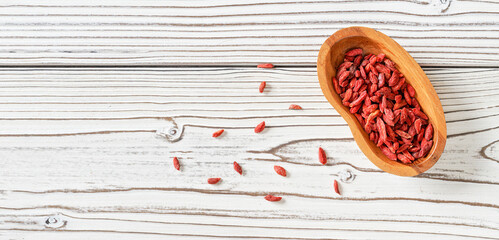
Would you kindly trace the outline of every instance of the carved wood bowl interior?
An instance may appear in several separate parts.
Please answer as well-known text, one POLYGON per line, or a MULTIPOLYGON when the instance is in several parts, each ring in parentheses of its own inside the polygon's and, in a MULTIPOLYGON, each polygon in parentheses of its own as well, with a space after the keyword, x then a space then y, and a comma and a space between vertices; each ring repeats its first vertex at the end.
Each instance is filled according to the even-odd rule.
POLYGON ((328 38, 321 47, 318 57, 317 66, 318 77, 323 94, 336 111, 346 120, 357 144, 369 160, 385 172, 401 176, 414 176, 424 172, 429 169, 438 161, 445 147, 447 134, 445 118, 441 103, 433 87, 425 73, 414 59, 394 40, 382 33, 370 28, 362 27, 350 27, 339 30, 328 38), (433 145, 427 156, 416 160, 410 164, 406 164, 388 159, 377 146, 373 143, 354 115, 350 113, 348 108, 343 105, 340 96, 336 93, 332 84, 332 77, 336 75, 336 69, 343 61, 345 52, 354 48, 362 48, 365 54, 374 54, 385 53, 387 57, 395 63, 398 70, 404 74, 407 83, 415 89, 417 99, 423 111, 428 117, 434 128, 433 145))

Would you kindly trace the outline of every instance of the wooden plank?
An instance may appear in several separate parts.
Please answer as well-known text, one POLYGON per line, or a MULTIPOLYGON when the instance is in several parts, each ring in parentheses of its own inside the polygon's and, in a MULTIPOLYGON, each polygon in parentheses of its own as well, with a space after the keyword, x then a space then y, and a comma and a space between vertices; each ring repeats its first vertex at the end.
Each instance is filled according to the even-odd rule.
POLYGON ((358 149, 344 121, 325 100, 318 86, 315 68, 198 68, 0 68, 0 223, 0 237, 8 239, 77 238, 162 239, 248 238, 253 239, 401 239, 416 238, 447 239, 496 239, 499 234, 499 184, 498 180, 499 92, 499 68, 424 68, 442 101, 446 116, 449 137, 446 149, 441 159, 429 172, 413 178, 398 177, 382 172, 369 162, 358 149), (327 166, 320 165, 316 157, 319 145, 325 149, 330 159, 327 166), (288 169, 289 177, 283 179, 272 171, 276 163, 288 169), (269 193, 284 196, 284 202, 267 203, 262 197, 269 193), (264 119, 269 127, 261 134, 253 133, 253 127, 264 119), (238 161, 244 169, 243 177, 232 170, 232 161, 238 161), (182 166, 180 173, 171 166, 172 156, 178 156, 182 166), (223 177, 221 185, 206 184, 207 177, 223 177), (339 180, 342 196, 336 195, 332 189, 333 179, 339 180), (221 127, 227 130, 220 138, 213 139, 210 134, 221 127), (295 111, 286 109, 291 103, 300 104, 305 110, 295 111), (266 80, 268 86, 262 95, 258 91, 259 82, 266 80))
POLYGON ((166 65, 170 66, 189 65, 253 65, 263 62, 270 62, 280 65, 315 65, 317 53, 324 40, 338 29, 354 25, 371 27, 381 31, 392 37, 411 53, 422 66, 499 66, 499 2, 469 0, 463 1, 438 1, 432 0, 410 1, 333 1, 329 0, 307 1, 274 0, 270 1, 249 0, 213 1, 109 1, 44 0, 30 1, 22 0, 0 5, 0 65, 166 65))

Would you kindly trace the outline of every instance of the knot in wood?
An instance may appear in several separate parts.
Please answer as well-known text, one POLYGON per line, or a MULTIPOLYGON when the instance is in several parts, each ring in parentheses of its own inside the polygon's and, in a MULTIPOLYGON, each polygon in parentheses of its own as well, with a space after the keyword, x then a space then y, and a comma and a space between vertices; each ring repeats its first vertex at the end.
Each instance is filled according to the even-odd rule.
POLYGON ((342 170, 344 171, 339 172, 338 176, 342 182, 349 183, 355 180, 355 176, 350 170, 346 169, 342 170))
POLYGON ((431 3, 432 7, 433 6, 441 12, 443 12, 442 13, 447 11, 451 4, 452 0, 435 0, 431 1, 431 3))
POLYGON ((55 216, 51 216, 47 217, 46 221, 45 222, 45 226, 48 228, 60 228, 66 225, 67 221, 63 219, 59 216, 57 215, 53 215, 55 216))
POLYGON ((183 132, 183 127, 180 127, 180 128, 175 125, 172 126, 161 128, 156 131, 156 135, 157 137, 166 139, 170 142, 175 142, 180 140, 182 136, 183 132))

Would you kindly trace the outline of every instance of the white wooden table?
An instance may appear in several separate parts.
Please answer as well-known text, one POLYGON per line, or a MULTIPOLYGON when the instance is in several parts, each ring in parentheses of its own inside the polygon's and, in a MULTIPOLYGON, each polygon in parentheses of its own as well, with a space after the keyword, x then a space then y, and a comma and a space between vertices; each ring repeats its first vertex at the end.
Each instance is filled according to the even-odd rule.
POLYGON ((0 2, 0 239, 499 239, 499 2, 495 0, 301 1, 280 0, 202 1, 31 1, 17 0, 0 2), (408 50, 423 67, 438 93, 444 107, 449 139, 444 154, 432 170, 413 178, 400 177, 381 172, 358 149, 345 122, 325 100, 318 85, 315 67, 316 56, 323 41, 338 29, 353 25, 372 27, 392 37, 408 50), (317 149, 320 145, 330 157, 327 167, 318 164, 317 149), (262 199, 268 192, 285 197, 281 203, 271 203, 262 199), (284 179, 274 173, 275 163, 285 167, 290 176, 284 179), (253 134, 253 127, 264 120, 268 127, 263 134, 253 134), (238 161, 244 169, 243 177, 232 171, 232 161, 238 161), (256 69, 256 63, 274 62, 276 69, 256 69), (179 173, 172 166, 172 156, 179 157, 183 170, 179 173), (207 177, 222 177, 221 185, 206 185, 207 177), (342 195, 336 195, 331 187, 334 179, 339 179, 342 195), (210 135, 221 127, 227 130, 222 137, 215 139, 210 135), (257 92, 260 81, 268 82, 265 94, 257 92), (303 111, 292 111, 287 109, 291 103, 302 105, 303 111))

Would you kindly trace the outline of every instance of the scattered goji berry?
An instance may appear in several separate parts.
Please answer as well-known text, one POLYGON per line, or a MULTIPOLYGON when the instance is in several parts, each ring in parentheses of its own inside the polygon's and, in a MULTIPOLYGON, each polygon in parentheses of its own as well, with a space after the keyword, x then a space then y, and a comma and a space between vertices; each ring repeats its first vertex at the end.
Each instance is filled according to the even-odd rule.
POLYGON ((270 195, 265 196, 265 200, 272 202, 280 201, 282 198, 283 197, 278 197, 268 194, 270 195))
POLYGON ((327 163, 327 157, 325 152, 320 146, 319 149, 319 162, 324 165, 327 163))
POLYGON ((266 63, 262 64, 258 64, 257 67, 260 68, 273 68, 274 66, 273 64, 269 63, 266 63))
POLYGON ((266 82, 264 81, 263 80, 260 84, 259 88, 259 92, 262 93, 263 93, 264 90, 266 86, 266 82))
POLYGON ((302 109, 302 107, 298 105, 294 104, 291 104, 289 107, 289 109, 300 110, 302 109))
POLYGON ((224 131, 224 129, 220 129, 222 130, 218 130, 212 134, 212 137, 216 137, 215 138, 220 136, 224 131))
POLYGON ((337 194, 340 195, 341 195, 339 189, 338 183, 337 180, 334 180, 334 184, 332 185, 334 185, 334 189, 337 194))
POLYGON ((240 174, 241 176, 242 174, 242 169, 240 165, 235 161, 233 163, 234 170, 240 174))
POLYGON ((216 184, 222 179, 220 178, 208 178, 207 182, 210 184, 216 184))
POLYGON ((175 169, 180 171, 180 165, 179 161, 177 157, 174 157, 173 160, 173 165, 175 169))
POLYGON ((287 175, 286 171, 283 167, 275 165, 274 168, 275 172, 280 175, 286 177, 287 175))
POLYGON ((265 121, 262 122, 255 127, 254 131, 255 133, 259 133, 263 131, 265 128, 265 121))

